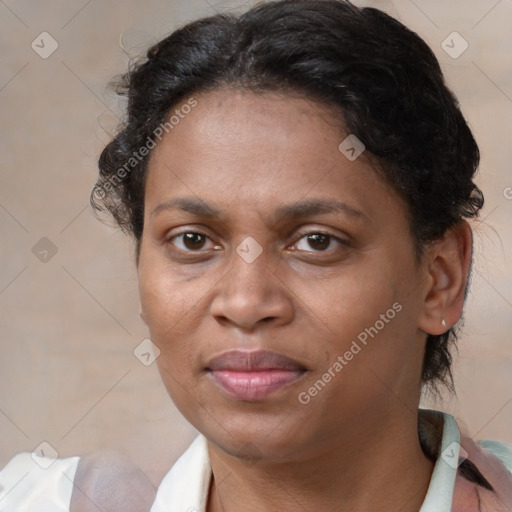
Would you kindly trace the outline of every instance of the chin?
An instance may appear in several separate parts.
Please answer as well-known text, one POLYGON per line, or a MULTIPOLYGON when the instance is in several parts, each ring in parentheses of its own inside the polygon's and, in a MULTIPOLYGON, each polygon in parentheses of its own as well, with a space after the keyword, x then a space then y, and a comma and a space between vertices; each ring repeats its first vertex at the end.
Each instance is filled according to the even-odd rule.
POLYGON ((308 445, 308 434, 304 430, 304 420, 295 420, 290 416, 284 415, 277 420, 270 422, 267 417, 252 414, 246 415, 240 415, 230 416, 229 421, 223 421, 223 417, 217 417, 215 422, 209 415, 199 421, 191 421, 195 428, 205 436, 211 442, 230 455, 252 463, 257 461, 278 462, 293 461, 298 453, 304 451, 299 447, 308 445), (294 429, 290 430, 290 425, 294 425, 294 429))

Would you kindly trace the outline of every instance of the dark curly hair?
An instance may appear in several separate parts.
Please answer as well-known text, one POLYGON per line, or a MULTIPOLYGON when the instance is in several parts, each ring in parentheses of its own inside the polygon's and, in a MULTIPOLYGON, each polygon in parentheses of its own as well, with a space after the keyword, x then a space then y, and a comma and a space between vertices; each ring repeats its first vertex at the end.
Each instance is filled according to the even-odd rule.
MULTIPOLYGON (((358 8, 346 0, 278 0, 259 5, 240 15, 221 14, 197 20, 182 27, 149 49, 145 58, 136 63, 131 70, 113 82, 118 93, 128 97, 127 116, 114 139, 105 147, 99 159, 100 176, 91 194, 91 203, 96 210, 108 210, 121 228, 135 238, 137 262, 143 228, 144 186, 147 163, 162 125, 172 128, 173 107, 197 93, 230 86, 258 92, 269 91, 300 95, 329 105, 347 129, 361 140, 372 158, 378 162, 378 171, 389 182, 409 206, 410 227, 419 259, 429 244, 465 218, 476 217, 483 204, 483 196, 472 180, 479 163, 479 149, 461 112, 456 98, 447 86, 435 55, 419 36, 385 13, 374 8, 358 8)), ((454 392, 450 348, 458 335, 453 328, 440 335, 428 335, 421 380, 436 392, 438 381, 454 392)))

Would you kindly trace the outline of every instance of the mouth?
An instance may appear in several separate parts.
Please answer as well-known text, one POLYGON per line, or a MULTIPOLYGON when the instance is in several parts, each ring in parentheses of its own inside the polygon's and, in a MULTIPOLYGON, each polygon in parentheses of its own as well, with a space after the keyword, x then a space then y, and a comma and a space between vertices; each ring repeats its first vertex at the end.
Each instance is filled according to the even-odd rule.
POLYGON ((215 383, 230 397, 246 401, 259 401, 275 393, 279 390, 294 383, 300 379, 307 370, 303 365, 281 354, 267 350, 251 351, 233 350, 224 353, 212 359, 208 364, 206 370, 215 383))

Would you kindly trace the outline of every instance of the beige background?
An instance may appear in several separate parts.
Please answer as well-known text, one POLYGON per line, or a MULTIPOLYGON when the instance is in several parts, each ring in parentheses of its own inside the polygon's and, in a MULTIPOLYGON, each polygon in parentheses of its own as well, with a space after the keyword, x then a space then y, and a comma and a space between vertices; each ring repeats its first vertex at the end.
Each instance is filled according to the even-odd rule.
MULTIPOLYGON (((163 389, 155 365, 144 367, 131 352, 148 334, 138 315, 137 283, 130 243, 122 234, 96 221, 88 205, 88 195, 96 176, 96 161, 112 127, 119 104, 105 88, 110 77, 124 70, 129 57, 187 21, 244 3, 207 0, 39 0, 0 0, 0 105, 1 113, 0 164, 0 346, 0 467, 18 451, 33 449, 45 440, 63 457, 103 448, 116 448, 128 453, 157 482, 196 433, 178 413, 163 389), (31 42, 45 30, 60 46, 45 60, 31 48, 31 42), (43 263, 31 250, 43 236, 51 240, 58 252, 43 263)), ((435 404, 463 419, 472 436, 512 441, 512 222, 512 148, 512 2, 508 0, 411 0, 377 1, 364 3, 387 9, 427 40, 440 60, 449 84, 457 94, 482 150, 482 164, 478 182, 487 197, 481 221, 475 225, 475 272, 466 310, 466 324, 455 369, 458 398, 435 404), (440 43, 455 30, 469 43, 469 48, 456 60, 444 52, 440 43)))

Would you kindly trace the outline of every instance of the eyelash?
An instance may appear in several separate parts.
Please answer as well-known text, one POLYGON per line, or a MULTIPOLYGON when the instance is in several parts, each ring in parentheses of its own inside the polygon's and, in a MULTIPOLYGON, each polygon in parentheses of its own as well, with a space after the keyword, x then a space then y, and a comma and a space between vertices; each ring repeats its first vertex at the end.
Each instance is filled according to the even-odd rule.
MULTIPOLYGON (((320 234, 325 236, 337 242, 343 246, 350 247, 349 242, 338 237, 328 232, 320 230, 312 230, 314 231, 303 232, 298 234, 298 239, 294 246, 301 240, 307 236, 320 234)), ((195 230, 188 230, 176 234, 166 240, 165 243, 175 245, 171 242, 175 239, 186 234, 190 234, 199 235, 206 238, 210 238, 207 234, 201 231, 195 230)), ((196 251, 192 250, 188 250, 177 248, 180 251, 187 253, 197 253, 204 252, 200 249, 196 251)), ((330 250, 319 251, 311 250, 311 252, 320 254, 332 252, 335 248, 330 250)))

